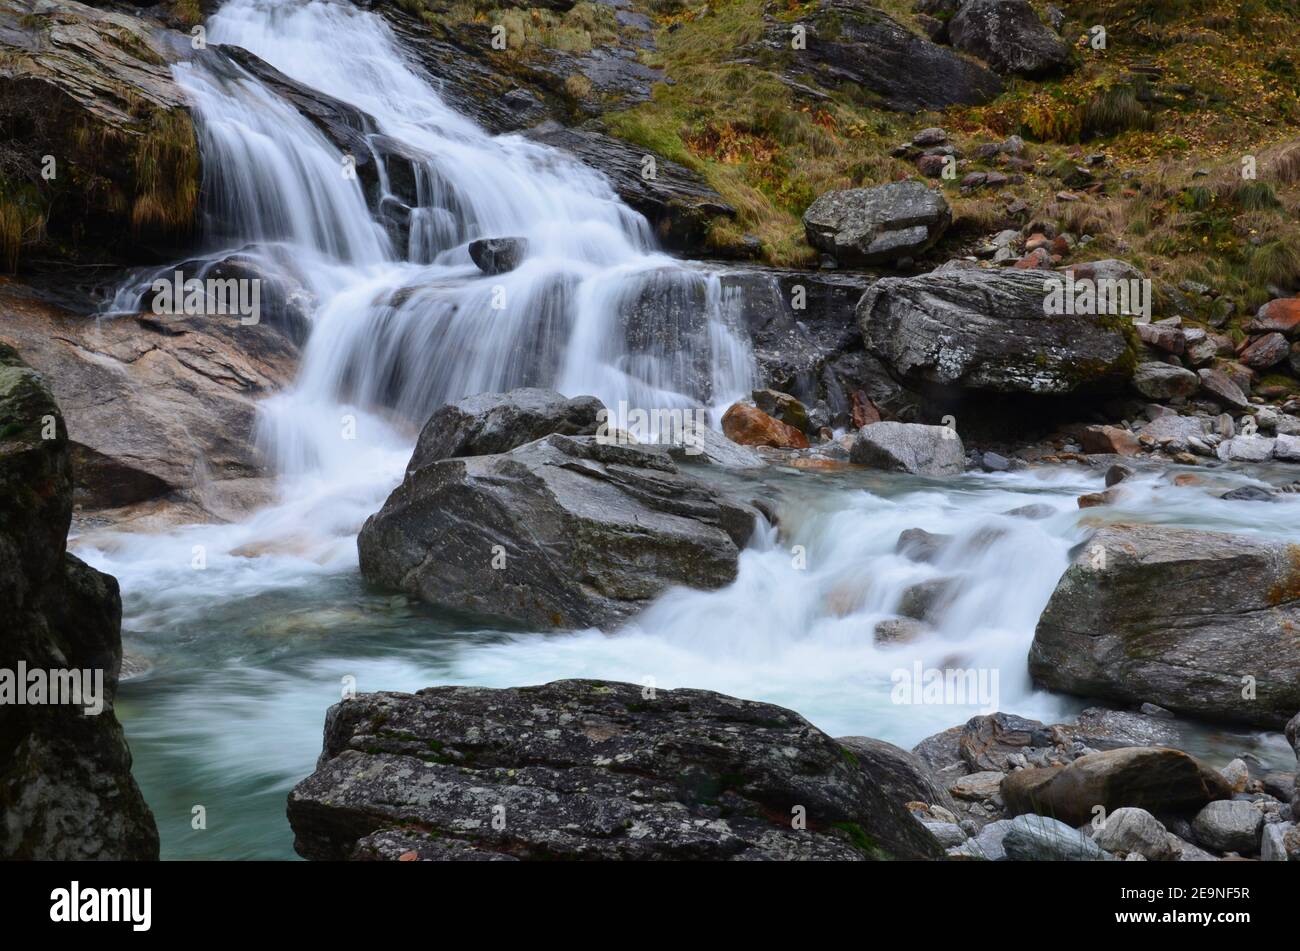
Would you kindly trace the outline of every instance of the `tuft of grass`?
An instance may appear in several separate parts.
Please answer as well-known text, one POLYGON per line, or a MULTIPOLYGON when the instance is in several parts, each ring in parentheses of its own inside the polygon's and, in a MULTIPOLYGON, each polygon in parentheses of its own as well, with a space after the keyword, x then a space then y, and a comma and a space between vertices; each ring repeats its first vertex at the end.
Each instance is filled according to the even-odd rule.
POLYGON ((132 160, 136 193, 131 210, 131 224, 136 233, 152 228, 170 234, 184 234, 192 225, 198 200, 200 171, 200 158, 194 127, 187 113, 155 113, 144 133, 135 145, 132 160))
POLYGON ((1134 130, 1149 131, 1155 125, 1152 116, 1137 98, 1135 91, 1129 86, 1120 86, 1107 89, 1095 95, 1084 109, 1082 119, 1082 133, 1085 138, 1113 135, 1134 130))

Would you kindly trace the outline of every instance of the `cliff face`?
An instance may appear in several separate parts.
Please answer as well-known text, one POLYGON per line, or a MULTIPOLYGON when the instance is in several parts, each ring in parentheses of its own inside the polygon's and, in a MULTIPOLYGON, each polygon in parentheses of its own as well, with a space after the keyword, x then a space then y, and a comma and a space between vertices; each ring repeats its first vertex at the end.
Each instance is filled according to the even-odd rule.
POLYGON ((93 569, 66 551, 73 487, 66 428, 58 407, 40 376, 24 364, 13 349, 0 344, 0 818, 0 859, 157 859, 160 845, 153 817, 130 773, 131 756, 113 707, 121 661, 121 603, 116 579, 93 569), (77 703, 55 703, 52 689, 39 696, 36 687, 54 671, 90 672, 76 681, 90 688, 77 703))

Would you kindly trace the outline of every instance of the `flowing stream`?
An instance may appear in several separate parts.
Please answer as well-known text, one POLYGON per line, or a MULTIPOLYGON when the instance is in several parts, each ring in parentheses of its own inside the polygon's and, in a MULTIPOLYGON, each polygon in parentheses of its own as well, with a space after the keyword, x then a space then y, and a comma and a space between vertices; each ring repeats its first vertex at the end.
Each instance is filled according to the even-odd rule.
MULTIPOLYGON (((417 156, 418 199, 404 243, 377 220, 339 150, 274 92, 231 64, 219 70, 200 61, 175 69, 200 119, 212 260, 237 248, 290 271, 318 301, 296 387, 263 403, 258 439, 280 472, 278 501, 240 523, 190 526, 155 535, 100 531, 76 539, 78 553, 122 582, 125 649, 152 664, 148 675, 123 683, 118 705, 135 757, 135 773, 158 819, 165 857, 292 858, 284 805, 287 791, 314 768, 325 711, 353 678, 357 690, 412 690, 445 682, 514 687, 564 677, 614 678, 659 687, 695 686, 787 705, 833 735, 867 734, 907 745, 982 712, 1000 709, 1053 721, 1071 715, 1079 703, 1033 690, 1024 665, 1035 624, 1084 529, 1074 497, 1100 487, 1100 477, 1075 468, 965 477, 943 483, 861 472, 815 474, 780 468, 745 474, 699 468, 699 476, 777 497, 783 531, 763 530, 742 554, 738 581, 720 592, 672 590, 623 630, 545 634, 500 628, 368 588, 357 575, 356 532, 402 477, 419 422, 437 405, 473 393, 533 384, 600 397, 607 406, 724 408, 755 384, 755 364, 733 308, 723 305, 716 273, 660 254, 644 219, 621 203, 601 174, 519 136, 490 136, 448 107, 407 61, 381 18, 344 3, 294 0, 230 0, 209 21, 208 41, 245 47, 294 79, 364 110, 384 135, 417 156), (894 674, 916 667, 983 670, 996 692, 971 703, 895 703, 894 674), (942 616, 920 643, 874 645, 875 623, 895 616, 908 586, 938 578, 951 580, 942 616), (514 271, 487 278, 468 257, 468 241, 504 235, 527 239, 527 256, 514 271), (934 564, 915 563, 893 551, 900 531, 915 527, 957 535, 957 542, 934 564), (1004 513, 1034 502, 1055 513, 1035 520, 1004 513), (207 829, 190 827, 195 805, 206 807, 207 829)), ((1143 477, 1117 516, 1270 534, 1283 532, 1275 507, 1216 500, 1204 489, 1143 477)), ((1219 757, 1276 741, 1220 732, 1196 740, 1219 757)), ((140 286, 127 286, 118 303, 137 301, 140 286)))

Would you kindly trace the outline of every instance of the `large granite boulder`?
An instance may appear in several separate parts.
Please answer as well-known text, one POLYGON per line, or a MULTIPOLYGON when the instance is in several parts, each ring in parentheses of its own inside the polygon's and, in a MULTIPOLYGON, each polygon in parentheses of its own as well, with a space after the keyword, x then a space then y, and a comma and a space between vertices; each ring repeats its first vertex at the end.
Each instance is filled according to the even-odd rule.
POLYGON ((1300 705, 1300 640, 1294 634, 1300 624, 1300 546, 1260 538, 1153 525, 1112 525, 1099 530, 1085 545, 1061 579, 1039 621, 1028 661, 1033 680, 1044 687, 1084 696, 1153 703, 1182 713, 1280 728, 1300 705))
POLYGON ((1136 367, 1137 342, 1126 317, 1049 313, 1045 302, 1058 276, 1011 270, 959 269, 933 272, 910 278, 885 278, 870 286, 856 307, 866 347, 881 358, 900 378, 919 386, 1042 395, 1063 395, 1082 390, 1119 390, 1136 367))
POLYGON ((696 480, 680 473, 666 449, 612 444, 595 436, 551 435, 503 453, 443 460, 412 468, 379 512, 367 519, 358 539, 361 573, 372 583, 404 591, 430 603, 487 614, 545 628, 575 628, 616 623, 647 605, 666 588, 676 584, 708 589, 722 587, 735 579, 739 549, 747 543, 756 522, 753 508, 725 500, 696 480))
POLYGON ((1212 801, 1229 798, 1232 790, 1220 774, 1187 754, 1174 749, 1133 747, 1089 753, 1063 765, 1024 769, 1007 774, 1001 784, 1001 794, 1010 814, 1034 813, 1053 817, 1076 827, 1094 819, 1099 805, 1109 814, 1123 807, 1138 807, 1154 813, 1195 811, 1212 801))
POLYGON ((915 33, 862 0, 820 0, 816 4, 801 9, 799 19, 793 22, 783 17, 767 15, 762 39, 755 45, 759 60, 772 66, 798 97, 809 94, 808 76, 824 89, 841 89, 856 97, 864 97, 881 108, 912 113, 925 110, 941 110, 954 105, 982 105, 1000 94, 1003 85, 994 73, 915 33), (805 48, 793 49, 792 27, 803 27, 805 48))
POLYGON ((317 860, 358 858, 719 860, 935 858, 943 854, 936 841, 847 749, 790 710, 701 690, 662 690, 615 682, 570 679, 535 687, 500 689, 437 686, 412 694, 369 693, 333 706, 327 714, 323 752, 314 773, 294 787, 287 812, 299 854, 317 860))
POLYGON ((890 263, 922 253, 934 245, 952 222, 951 210, 942 194, 920 182, 911 180, 872 187, 830 191, 817 198, 802 215, 806 238, 811 245, 831 255, 842 265, 855 266, 890 263))
POLYGON ((878 422, 862 427, 850 451, 850 458, 853 463, 886 470, 933 477, 957 476, 965 470, 965 451, 962 441, 954 429, 949 427, 897 422, 878 422))
POLYGON ((435 411, 423 427, 407 469, 408 473, 444 459, 504 453, 550 434, 575 435, 595 435, 600 427, 604 405, 592 396, 568 398, 555 391, 538 388, 519 388, 503 394, 493 393, 478 394, 444 406, 435 411))
POLYGON ((948 35, 954 47, 986 61, 996 72, 1031 77, 1041 77, 1064 71, 1070 64, 1070 51, 1060 37, 1041 21, 1028 0, 966 0, 948 22, 948 35))
POLYGON ((121 602, 116 579, 93 569, 65 550, 72 511, 72 472, 67 431, 58 407, 40 375, 22 363, 14 349, 0 344, 0 619, 0 816, 0 859, 75 860, 157 860, 160 845, 154 819, 130 773, 131 756, 113 708, 121 662, 121 602), (60 672, 74 673, 80 694, 34 698, 29 689, 35 673, 52 688, 56 678, 67 685, 60 672))

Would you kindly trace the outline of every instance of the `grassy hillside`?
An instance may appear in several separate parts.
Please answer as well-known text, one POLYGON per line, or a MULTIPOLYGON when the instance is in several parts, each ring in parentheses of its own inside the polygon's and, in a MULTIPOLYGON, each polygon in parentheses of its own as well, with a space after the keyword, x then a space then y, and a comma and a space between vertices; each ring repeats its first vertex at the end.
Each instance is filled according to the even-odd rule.
MULTIPOLYGON (((754 62, 734 62, 759 33, 764 11, 795 22, 809 8, 791 1, 711 0, 707 3, 646 0, 657 25, 657 50, 643 53, 646 63, 663 68, 672 84, 658 84, 651 101, 605 117, 613 132, 698 169, 739 211, 738 219, 719 228, 758 235, 772 264, 808 264, 815 258, 803 241, 799 215, 825 189, 878 183, 917 174, 911 163, 889 157, 892 149, 925 126, 943 125, 968 156, 975 145, 1018 134, 1026 138, 1034 165, 1022 183, 998 192, 961 193, 957 182, 944 183, 957 216, 956 239, 1033 219, 1053 221, 1064 231, 1094 237, 1086 256, 1122 256, 1175 284, 1186 279, 1201 281, 1234 298, 1239 314, 1269 298, 1268 284, 1288 287, 1300 280, 1300 187, 1300 151, 1287 148, 1300 134, 1300 7, 1295 0, 1120 0, 1062 3, 1071 18, 1064 33, 1076 50, 1079 67, 1057 81, 1008 80, 1006 91, 989 105, 913 116, 890 113, 855 100, 852 90, 825 90, 829 98, 811 103, 754 62), (1057 201, 1076 163, 1095 153, 1107 157, 1094 168, 1096 193, 1075 188, 1079 201, 1057 201), (1009 221, 1005 209, 1012 195, 1028 202, 1031 214, 1009 221), (1107 30, 1105 50, 1092 49, 1087 27, 1100 24, 1107 30), (1242 178, 1243 158, 1254 156, 1257 179, 1242 178)), ((921 33, 910 0, 880 0, 878 7, 921 33)), ((995 168, 973 160, 961 172, 995 168)))

